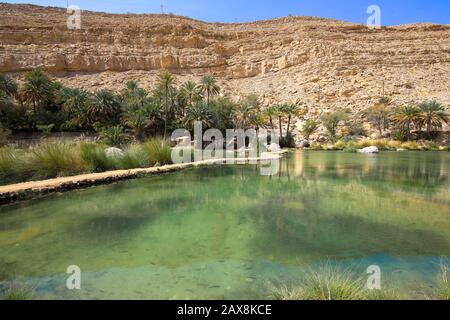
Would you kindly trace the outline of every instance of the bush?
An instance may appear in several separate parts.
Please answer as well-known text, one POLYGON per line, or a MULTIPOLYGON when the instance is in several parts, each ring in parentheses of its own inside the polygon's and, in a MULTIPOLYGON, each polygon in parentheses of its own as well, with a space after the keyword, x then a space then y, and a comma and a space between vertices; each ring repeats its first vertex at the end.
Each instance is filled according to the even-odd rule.
POLYGON ((171 156, 171 150, 170 143, 166 140, 159 138, 153 138, 148 141, 144 143, 142 147, 150 164, 157 164, 162 165, 172 163, 171 156))
POLYGON ((28 286, 16 284, 11 284, 5 291, 1 293, 0 298, 0 299, 5 300, 29 300, 33 299, 34 294, 34 290, 28 286))
POLYGON ((109 146, 115 146, 119 147, 125 143, 130 140, 130 139, 129 135, 125 133, 125 131, 123 127, 119 125, 114 126, 106 127, 101 127, 97 126, 96 129, 99 135, 101 141, 109 146))
POLYGON ((147 167, 151 164, 150 163, 146 154, 142 147, 138 145, 132 145, 125 151, 124 155, 117 160, 117 165, 119 169, 129 169, 147 167))
POLYGON ((350 269, 343 270, 327 265, 321 267, 316 271, 311 270, 306 273, 305 277, 300 286, 290 288, 283 286, 273 289, 271 295, 271 299, 282 300, 372 300, 397 299, 398 297, 395 293, 391 292, 377 290, 376 292, 369 290, 365 288, 366 280, 361 277, 355 277, 350 269))
POLYGON ((422 148, 425 150, 432 151, 439 151, 439 146, 433 141, 425 141, 423 144, 422 148))
POLYGON ((403 142, 407 141, 410 135, 409 130, 403 128, 395 130, 391 133, 391 137, 395 140, 403 142))
POLYGON ((80 145, 80 149, 81 157, 86 164, 90 169, 90 171, 97 172, 102 172, 111 170, 115 169, 115 160, 106 156, 105 149, 104 145, 100 145, 93 143, 84 143, 80 145))
POLYGON ((410 150, 421 150, 421 149, 420 145, 417 142, 411 141, 407 142, 405 142, 401 144, 401 148, 403 149, 410 150))
POLYGON ((280 138, 280 147, 283 148, 294 148, 296 147, 295 142, 295 140, 291 133, 290 132, 286 134, 286 136, 280 138))
POLYGON ((18 153, 15 149, 6 147, 0 149, 0 182, 10 182, 15 181, 18 177, 18 171, 20 160, 20 156, 19 158, 18 153))
POLYGON ((75 145, 62 141, 56 141, 52 142, 45 142, 32 149, 29 155, 26 159, 25 170, 33 174, 34 177, 39 178, 51 178, 68 175, 78 174, 86 170, 86 168, 75 145))
POLYGON ((333 150, 344 150, 346 147, 346 143, 341 140, 337 141, 333 146, 333 150))
POLYGON ((354 120, 346 123, 346 131, 348 136, 367 136, 367 132, 360 120, 354 120))
POLYGON ((8 142, 8 138, 11 133, 12 132, 8 129, 6 129, 1 126, 0 127, 0 147, 6 146, 8 142))

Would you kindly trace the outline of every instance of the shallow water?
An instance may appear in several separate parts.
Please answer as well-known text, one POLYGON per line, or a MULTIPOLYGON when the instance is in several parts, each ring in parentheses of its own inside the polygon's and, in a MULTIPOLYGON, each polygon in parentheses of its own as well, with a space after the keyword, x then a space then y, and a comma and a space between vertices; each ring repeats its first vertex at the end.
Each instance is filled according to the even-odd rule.
POLYGON ((450 254, 450 153, 398 152, 369 155, 329 152, 307 152, 297 151, 282 160, 280 173, 272 177, 260 176, 257 165, 196 168, 162 176, 150 177, 86 189, 0 207, 0 279, 5 286, 11 281, 25 283, 36 290, 35 298, 76 299, 226 299, 267 298, 272 285, 300 283, 305 271, 327 263, 352 268, 356 275, 365 277, 367 266, 378 264, 382 271, 382 286, 394 287, 409 297, 420 297, 431 292, 436 284, 440 262, 448 263, 450 254), (77 264, 81 269, 81 291, 66 290, 66 267, 77 264))

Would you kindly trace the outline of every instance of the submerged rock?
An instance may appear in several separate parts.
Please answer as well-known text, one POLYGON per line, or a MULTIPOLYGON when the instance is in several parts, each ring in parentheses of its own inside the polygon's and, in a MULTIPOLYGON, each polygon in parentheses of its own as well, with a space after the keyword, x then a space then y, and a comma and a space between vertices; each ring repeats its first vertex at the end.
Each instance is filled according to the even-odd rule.
POLYGON ((379 153, 379 149, 377 147, 373 146, 370 146, 372 147, 367 147, 362 149, 356 150, 360 153, 370 154, 375 153, 379 153))

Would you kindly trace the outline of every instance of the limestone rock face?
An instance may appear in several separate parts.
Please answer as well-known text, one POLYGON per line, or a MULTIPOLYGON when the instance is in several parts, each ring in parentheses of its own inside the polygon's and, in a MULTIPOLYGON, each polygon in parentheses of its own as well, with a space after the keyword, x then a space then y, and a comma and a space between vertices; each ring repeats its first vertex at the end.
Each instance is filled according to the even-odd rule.
POLYGON ((348 107, 356 113, 371 105, 381 97, 383 92, 391 97, 394 106, 427 99, 436 99, 445 104, 450 105, 450 25, 421 24, 387 27, 377 30, 370 30, 366 26, 326 19, 307 17, 289 17, 265 21, 232 24, 208 23, 171 15, 137 15, 125 14, 119 15, 81 11, 81 30, 68 30, 67 25, 68 14, 65 9, 0 3, 0 72, 8 72, 20 80, 22 72, 38 67, 50 72, 53 77, 68 86, 94 90, 106 88, 114 90, 122 89, 128 80, 138 80, 142 86, 150 89, 159 70, 167 69, 176 74, 179 83, 186 80, 197 80, 208 72, 218 78, 224 94, 229 94, 237 100, 249 94, 258 94, 263 105, 288 102, 308 106, 306 117, 318 119, 323 113, 339 107, 348 107))

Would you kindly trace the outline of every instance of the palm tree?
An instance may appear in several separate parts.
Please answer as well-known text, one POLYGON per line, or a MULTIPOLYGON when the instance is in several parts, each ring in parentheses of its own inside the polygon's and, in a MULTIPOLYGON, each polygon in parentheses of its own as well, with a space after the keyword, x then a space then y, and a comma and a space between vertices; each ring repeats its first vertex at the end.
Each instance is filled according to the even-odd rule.
POLYGON ((216 80, 212 75, 205 75, 202 79, 199 86, 200 91, 204 94, 206 93, 207 100, 207 104, 209 107, 210 103, 210 97, 219 94, 221 88, 217 85, 216 80))
POLYGON ((86 91, 78 89, 66 89, 63 93, 63 110, 68 114, 72 121, 75 125, 81 128, 85 128, 92 124, 95 120, 90 119, 88 111, 91 105, 94 104, 94 99, 90 93, 86 91))
POLYGON ((128 81, 126 84, 126 88, 121 92, 120 99, 126 108, 137 109, 135 108, 143 107, 148 97, 148 92, 144 89, 139 87, 138 82, 134 81, 128 81))
POLYGON ((407 105, 400 108, 393 114, 392 119, 396 124, 399 127, 407 130, 408 139, 410 138, 410 134, 413 127, 417 125, 420 121, 420 117, 421 111, 417 106, 411 105, 407 105))
POLYGON ((443 105, 433 100, 433 101, 421 103, 419 107, 421 111, 420 118, 421 127, 426 126, 426 129, 428 137, 431 137, 431 131, 434 129, 441 129, 444 123, 449 124, 450 115, 446 111, 443 105))
POLYGON ((283 133, 282 129, 283 119, 286 114, 286 105, 276 105, 275 108, 274 112, 276 117, 278 117, 279 124, 280 138, 283 137, 283 133))
POLYGON ((7 95, 16 99, 18 91, 18 86, 16 82, 12 79, 6 75, 0 73, 0 91, 2 91, 7 95))
POLYGON ((284 111, 287 115, 288 117, 287 130, 287 134, 291 133, 290 132, 290 130, 291 122, 293 117, 297 117, 305 114, 304 110, 303 110, 296 105, 294 104, 288 104, 284 106, 284 111))
POLYGON ((147 111, 144 109, 139 109, 135 110, 130 110, 126 112, 122 120, 123 124, 131 129, 135 138, 139 141, 143 141, 145 137, 145 130, 152 122, 147 111))
POLYGON ((164 99, 164 138, 165 140, 167 136, 168 114, 169 105, 171 94, 172 90, 173 92, 173 86, 175 81, 175 77, 169 72, 167 71, 163 71, 158 75, 157 79, 158 91, 164 99))
POLYGON ((117 97, 111 91, 107 90, 100 90, 94 94, 95 102, 89 106, 88 112, 90 117, 96 122, 105 123, 109 125, 116 120, 121 111, 121 105, 117 97))
POLYGON ((187 113, 185 119, 185 124, 191 129, 193 128, 194 122, 199 121, 197 122, 201 122, 205 129, 206 128, 210 126, 212 122, 212 115, 208 106, 205 102, 201 101, 195 104, 190 108, 187 111, 187 113))
MULTIPOLYGON (((37 115, 38 107, 45 103, 50 102, 54 95, 54 87, 51 81, 46 74, 39 69, 35 69, 25 74, 25 81, 24 85, 22 89, 22 94, 26 102, 32 103, 33 113, 34 117, 37 115)), ((34 123, 33 126, 34 128, 36 123, 34 123)))
POLYGON ((264 111, 265 116, 268 117, 270 126, 272 130, 274 129, 274 125, 273 120, 277 115, 277 106, 275 105, 273 105, 269 107, 264 111))
MULTIPOLYGON (((180 95, 182 99, 186 102, 188 107, 192 107, 193 103, 196 102, 201 99, 201 94, 199 88, 195 82, 191 81, 187 81, 181 85, 180 90, 180 95)), ((185 109, 183 104, 183 106, 182 115, 185 116, 185 109)))
POLYGON ((246 102, 245 102, 238 105, 237 106, 234 113, 235 115, 235 122, 238 126, 240 128, 245 130, 248 129, 249 123, 250 125, 251 120, 256 113, 256 107, 246 102))

